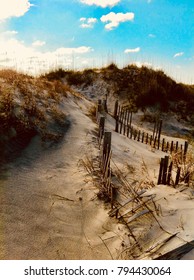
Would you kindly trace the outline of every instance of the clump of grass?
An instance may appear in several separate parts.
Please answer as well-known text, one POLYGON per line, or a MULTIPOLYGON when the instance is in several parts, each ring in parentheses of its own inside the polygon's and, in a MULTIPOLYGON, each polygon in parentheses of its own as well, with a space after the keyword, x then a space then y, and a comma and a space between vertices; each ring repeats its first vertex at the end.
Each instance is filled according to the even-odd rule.
POLYGON ((55 140, 61 137, 62 129, 57 129, 67 124, 66 120, 66 116, 59 105, 63 99, 67 94, 69 87, 63 84, 59 81, 48 81, 43 78, 34 78, 30 76, 22 74, 12 70, 1 70, 0 74, 0 144, 2 153, 6 154, 6 145, 12 140, 22 136, 30 139, 33 135, 38 134, 42 137, 43 140, 55 140))
MULTIPOLYGON (((194 187, 194 179, 193 181, 194 173, 194 156, 192 148, 191 150, 190 148, 185 157, 183 153, 184 152, 173 152, 171 155, 171 159, 173 164, 173 168, 175 171, 179 168, 177 167, 181 168, 180 178, 180 182, 184 182, 188 184, 188 185, 192 184, 194 187)), ((175 184, 174 180, 172 178, 172 183, 175 184)))
POLYGON ((94 105, 90 107, 88 111, 87 116, 88 116, 94 121, 96 121, 96 106, 94 105))

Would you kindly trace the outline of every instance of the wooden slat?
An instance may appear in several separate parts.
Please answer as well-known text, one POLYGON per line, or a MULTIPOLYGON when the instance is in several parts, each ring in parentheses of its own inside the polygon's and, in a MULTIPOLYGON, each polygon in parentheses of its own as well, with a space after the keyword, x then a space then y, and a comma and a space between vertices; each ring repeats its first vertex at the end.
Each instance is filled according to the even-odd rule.
POLYGON ((144 215, 150 212, 148 209, 143 209, 143 210, 137 213, 136 213, 127 220, 127 224, 144 215))
POLYGON ((168 252, 167 252, 164 254, 153 259, 158 260, 178 260, 182 258, 182 257, 193 249, 194 249, 194 240, 192 240, 192 241, 179 246, 179 247, 176 248, 168 252))

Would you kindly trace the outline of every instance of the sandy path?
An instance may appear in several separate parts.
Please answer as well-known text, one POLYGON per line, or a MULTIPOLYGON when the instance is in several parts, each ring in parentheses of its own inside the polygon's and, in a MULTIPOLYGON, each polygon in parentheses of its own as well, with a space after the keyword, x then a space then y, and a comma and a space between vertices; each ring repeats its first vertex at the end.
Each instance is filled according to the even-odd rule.
POLYGON ((13 164, 9 166, 7 172, 0 179, 0 259, 111 259, 110 254, 100 238, 104 239, 114 257, 116 253, 115 247, 118 247, 121 241, 118 235, 119 228, 117 224, 110 220, 104 207, 104 203, 99 201, 95 195, 96 190, 89 180, 87 181, 83 170, 78 164, 79 160, 83 158, 84 154, 94 147, 94 140, 91 131, 94 130, 95 126, 88 117, 86 117, 74 102, 65 105, 67 110, 71 113, 70 117, 72 122, 70 129, 61 144, 46 150, 42 149, 39 139, 35 138, 19 159, 13 164))

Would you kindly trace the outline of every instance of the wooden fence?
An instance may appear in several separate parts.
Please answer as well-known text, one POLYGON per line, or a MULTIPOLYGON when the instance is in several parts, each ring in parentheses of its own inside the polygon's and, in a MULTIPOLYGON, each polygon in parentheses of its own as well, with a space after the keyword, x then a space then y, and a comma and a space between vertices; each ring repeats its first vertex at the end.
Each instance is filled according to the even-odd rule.
POLYGON ((106 115, 104 106, 102 106, 103 102, 98 100, 97 111, 98 135, 98 140, 100 152, 100 158, 99 163, 100 173, 101 181, 100 179, 101 188, 99 193, 100 197, 104 198, 111 203, 111 210, 109 213, 110 216, 114 216, 121 221, 126 224, 130 232, 130 234, 136 244, 139 244, 130 226, 135 222, 141 222, 145 228, 153 218, 149 217, 154 215, 155 207, 153 200, 153 195, 146 198, 142 197, 142 194, 146 191, 142 190, 138 191, 140 192, 134 190, 132 186, 127 182, 126 178, 122 175, 122 171, 120 171, 119 175, 113 174, 111 166, 113 163, 111 158, 112 154, 111 147, 112 133, 105 130, 106 115), (118 185, 115 185, 115 178, 117 178, 118 185), (113 175, 114 177, 114 184, 113 181, 113 175))
POLYGON ((161 158, 160 163, 159 171, 158 180, 157 184, 160 185, 160 184, 167 185, 171 185, 176 186, 181 182, 183 182, 189 185, 191 172, 190 172, 189 168, 186 168, 186 163, 185 165, 184 157, 182 157, 183 159, 182 163, 176 164, 168 157, 170 156, 166 156, 163 158, 161 158), (174 170, 175 175, 173 179, 173 177, 172 174, 174 170), (181 176, 181 172, 182 170, 182 174, 181 176))
POLYGON ((115 119, 115 131, 126 136, 131 139, 133 139, 141 143, 147 144, 151 146, 152 148, 160 150, 164 152, 169 153, 176 152, 176 153, 185 151, 184 152, 184 156, 185 158, 187 153, 188 147, 188 143, 189 142, 185 141, 184 146, 177 141, 176 142, 172 141, 168 141, 164 138, 161 139, 162 126, 163 122, 160 118, 160 120, 155 120, 153 129, 153 133, 147 133, 132 125, 132 119, 133 113, 129 108, 128 106, 120 106, 117 100, 115 103, 114 111, 113 115, 115 119))
MULTIPOLYGON (((145 229, 150 227, 154 219, 159 224, 157 217, 159 210, 155 204, 153 195, 145 197, 143 195, 145 190, 134 191, 134 189, 122 174, 121 170, 118 176, 112 168, 113 163, 111 146, 112 136, 111 132, 106 131, 105 127, 107 108, 107 99, 104 101, 98 100, 96 116, 98 125, 98 139, 100 154, 99 166, 100 174, 100 186, 101 184, 100 196, 111 202, 111 209, 109 212, 109 216, 114 216, 127 226, 129 230, 129 235, 133 240, 132 242, 130 238, 131 247, 129 251, 141 256, 141 253, 144 252, 144 245, 135 231, 136 224, 141 225, 145 229), (115 185, 115 177, 119 185, 115 185)), ((161 159, 158 180, 158 184, 170 185, 171 184, 177 185, 181 177, 181 165, 184 165, 188 148, 188 141, 185 142, 184 147, 177 142, 175 143, 169 143, 164 140, 160 141, 162 126, 162 119, 155 123, 152 135, 133 128, 132 123, 132 112, 126 107, 120 108, 117 101, 115 104, 114 116, 116 120, 116 131, 125 135, 132 139, 133 138, 141 143, 149 144, 156 148, 160 149, 165 152, 178 153, 182 159, 181 164, 175 165, 170 159, 169 155, 165 155, 165 157, 161 159)), ((186 173, 184 179, 185 184, 189 182, 189 174, 186 173)), ((174 236, 173 234, 169 237, 169 241, 174 236)), ((168 258, 173 258, 170 254, 168 258)), ((173 252, 173 256, 177 254, 173 252)), ((178 247, 178 252, 180 251, 178 247)))
MULTIPOLYGON (((129 236, 134 240, 131 241, 130 252, 139 255, 145 250, 144 246, 145 246, 134 232, 136 224, 141 225, 143 229, 149 228, 154 220, 159 224, 157 217, 159 210, 155 204, 153 195, 144 197, 143 195, 146 190, 135 191, 120 171, 119 176, 115 173, 113 175, 112 166, 113 163, 111 146, 112 136, 111 132, 106 131, 105 127, 107 108, 107 100, 103 101, 99 100, 97 106, 98 135, 98 140, 100 152, 99 168, 100 172, 101 195, 107 200, 111 202, 111 209, 109 213, 110 216, 114 216, 122 222, 125 223, 129 230, 129 236), (120 185, 115 185, 115 177, 120 185)), ((171 152, 173 156, 176 152, 182 160, 179 165, 175 165, 170 159, 170 155, 165 155, 165 157, 161 159, 160 166, 160 170, 158 178, 158 184, 170 185, 171 184, 177 185, 180 180, 181 174, 181 165, 185 165, 188 146, 187 140, 184 145, 179 146, 179 142, 173 143, 174 142, 168 143, 164 139, 160 142, 162 126, 162 121, 160 120, 154 124, 153 134, 149 134, 133 128, 132 123, 132 112, 127 108, 120 108, 117 101, 115 105, 114 115, 116 120, 116 131, 136 140, 142 143, 150 144, 153 147, 160 149, 165 152, 171 152)), ((182 246, 168 253, 170 259, 175 257, 181 251, 182 255, 182 246)), ((189 182, 189 172, 184 178, 185 183, 189 182)), ((172 234, 168 239, 169 240, 175 236, 172 234)), ((190 245, 188 249, 192 248, 193 244, 190 245)), ((158 257, 156 253, 155 260, 158 257)), ((161 260, 164 256, 160 256, 161 260)))

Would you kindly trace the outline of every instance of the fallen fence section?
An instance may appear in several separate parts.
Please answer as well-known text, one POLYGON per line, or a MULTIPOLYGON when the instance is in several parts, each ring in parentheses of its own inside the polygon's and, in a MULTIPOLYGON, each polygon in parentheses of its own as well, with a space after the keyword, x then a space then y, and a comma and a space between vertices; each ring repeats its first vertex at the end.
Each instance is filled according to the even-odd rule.
POLYGON ((180 260, 183 256, 189 252, 194 249, 194 240, 190 241, 192 242, 187 242, 176 247, 177 248, 171 249, 171 250, 164 253, 164 252, 158 255, 160 256, 156 256, 152 259, 157 260, 180 260))

